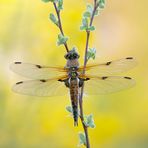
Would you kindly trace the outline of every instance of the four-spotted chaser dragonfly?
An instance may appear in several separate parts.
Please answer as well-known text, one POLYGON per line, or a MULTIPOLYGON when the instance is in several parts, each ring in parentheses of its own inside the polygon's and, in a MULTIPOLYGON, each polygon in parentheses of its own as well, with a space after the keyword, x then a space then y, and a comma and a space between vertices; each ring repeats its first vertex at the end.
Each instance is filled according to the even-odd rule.
POLYGON ((38 65, 26 63, 19 62, 15 62, 10 65, 10 69, 14 72, 28 78, 33 79, 31 80, 18 82, 13 86, 12 90, 15 92, 27 95, 38 96, 56 96, 65 95, 70 93, 71 103, 73 110, 74 125, 78 125, 78 101, 80 94, 80 89, 85 82, 84 93, 90 95, 94 95, 110 93, 122 90, 126 88, 132 87, 135 83, 135 82, 132 78, 124 76, 110 76, 116 74, 124 72, 132 68, 137 64, 134 58, 130 57, 125 58, 100 64, 89 65, 85 67, 85 74, 83 74, 84 67, 79 67, 79 61, 78 63, 79 54, 74 50, 70 50, 65 56, 67 63, 65 67, 54 67, 38 65))

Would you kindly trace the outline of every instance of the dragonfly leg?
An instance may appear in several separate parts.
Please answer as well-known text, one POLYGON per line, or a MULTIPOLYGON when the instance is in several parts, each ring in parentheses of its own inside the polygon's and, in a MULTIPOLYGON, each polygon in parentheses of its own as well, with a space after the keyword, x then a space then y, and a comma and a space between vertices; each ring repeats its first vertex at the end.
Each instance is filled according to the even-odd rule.
POLYGON ((91 79, 87 78, 79 78, 79 87, 82 87, 84 83, 84 81, 87 81, 91 79))
POLYGON ((69 79, 63 79, 65 80, 59 79, 58 81, 66 83, 65 84, 65 86, 69 88, 69 79))

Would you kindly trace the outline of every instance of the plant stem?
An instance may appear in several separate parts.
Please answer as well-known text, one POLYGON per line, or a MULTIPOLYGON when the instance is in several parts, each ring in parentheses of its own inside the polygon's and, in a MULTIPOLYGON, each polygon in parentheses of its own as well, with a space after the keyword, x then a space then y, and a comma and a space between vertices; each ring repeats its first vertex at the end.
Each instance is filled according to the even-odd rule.
MULTIPOLYGON (((58 18, 59 26, 58 26, 62 35, 64 36, 64 33, 61 21, 60 12, 57 7, 56 3, 54 2, 53 4, 56 11, 57 16, 58 18)), ((64 43, 64 45, 66 49, 67 52, 69 52, 68 46, 67 43, 64 43)))
MULTIPOLYGON (((83 99, 84 87, 84 83, 83 86, 82 85, 79 101, 80 115, 81 122, 83 126, 84 131, 86 139, 86 147, 89 148, 90 148, 90 145, 88 133, 88 128, 85 124, 84 121, 83 106, 83 99)), ((85 74, 85 70, 87 62, 87 56, 89 41, 90 35, 90 31, 86 30, 86 43, 85 50, 84 61, 84 65, 83 74, 85 74)), ((94 18, 97 7, 96 0, 94 0, 94 8, 93 13, 90 20, 90 24, 88 25, 92 26, 92 25, 94 18)))

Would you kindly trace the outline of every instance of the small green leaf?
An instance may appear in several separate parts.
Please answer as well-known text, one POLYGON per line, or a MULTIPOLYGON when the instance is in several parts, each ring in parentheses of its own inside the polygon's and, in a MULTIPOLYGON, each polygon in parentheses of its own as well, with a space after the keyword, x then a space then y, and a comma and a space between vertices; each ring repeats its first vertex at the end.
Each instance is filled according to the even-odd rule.
POLYGON ((69 38, 65 37, 61 34, 59 34, 58 37, 58 43, 57 41, 58 46, 59 46, 66 43, 68 39, 69 38))
POLYGON ((105 0, 97 0, 97 6, 101 9, 103 9, 105 6, 105 0))
POLYGON ((79 133, 79 145, 85 145, 86 147, 86 138, 84 133, 79 133))
POLYGON ((63 9, 63 0, 58 0, 58 9, 59 11, 63 9))
POLYGON ((57 19, 53 13, 52 14, 51 12, 49 17, 52 22, 58 26, 59 26, 59 23, 57 19))
POLYGON ((83 17, 91 17, 91 13, 87 11, 85 13, 84 11, 83 17))
POLYGON ((73 110, 71 106, 66 106, 66 110, 71 113, 73 112, 73 110))
POLYGON ((89 12, 92 16, 93 11, 93 7, 90 3, 88 6, 87 4, 87 12, 89 12))
POLYGON ((95 128, 94 119, 93 120, 93 115, 89 115, 88 117, 87 115, 87 123, 89 127, 94 128, 95 128))
POLYGON ((80 26, 80 30, 87 30, 87 27, 83 26, 80 26))
POLYGON ((82 20, 82 22, 83 26, 87 28, 88 26, 88 20, 85 16, 82 20))
POLYGON ((90 18, 92 16, 93 12, 93 6, 91 5, 87 5, 87 10, 84 12, 83 17, 90 18))
POLYGON ((86 29, 89 31, 94 31, 95 29, 95 27, 93 26, 91 26, 86 29))
POLYGON ((82 22, 82 26, 80 26, 80 30, 87 30, 88 28, 88 19, 85 17, 83 17, 82 22))
POLYGON ((44 2, 46 3, 51 1, 49 0, 42 0, 44 2))
POLYGON ((94 48, 89 48, 88 52, 87 53, 87 61, 92 58, 94 60, 96 56, 96 49, 94 48))
POLYGON ((84 124, 88 127, 95 128, 95 126, 93 116, 92 114, 89 115, 84 117, 84 124))
POLYGON ((95 16, 99 15, 99 9, 96 9, 95 14, 95 16))
POLYGON ((46 3, 49 2, 55 2, 55 0, 41 0, 46 3))

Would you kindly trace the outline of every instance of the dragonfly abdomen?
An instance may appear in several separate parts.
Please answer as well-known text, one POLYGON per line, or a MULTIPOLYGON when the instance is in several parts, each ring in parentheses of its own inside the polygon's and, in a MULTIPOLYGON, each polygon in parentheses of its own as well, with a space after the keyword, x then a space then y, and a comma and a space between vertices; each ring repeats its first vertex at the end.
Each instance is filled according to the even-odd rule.
POLYGON ((75 79, 71 79, 70 82, 70 88, 69 86, 70 90, 71 102, 73 110, 74 125, 77 126, 78 124, 78 106, 79 92, 79 79, 77 78, 75 79))

